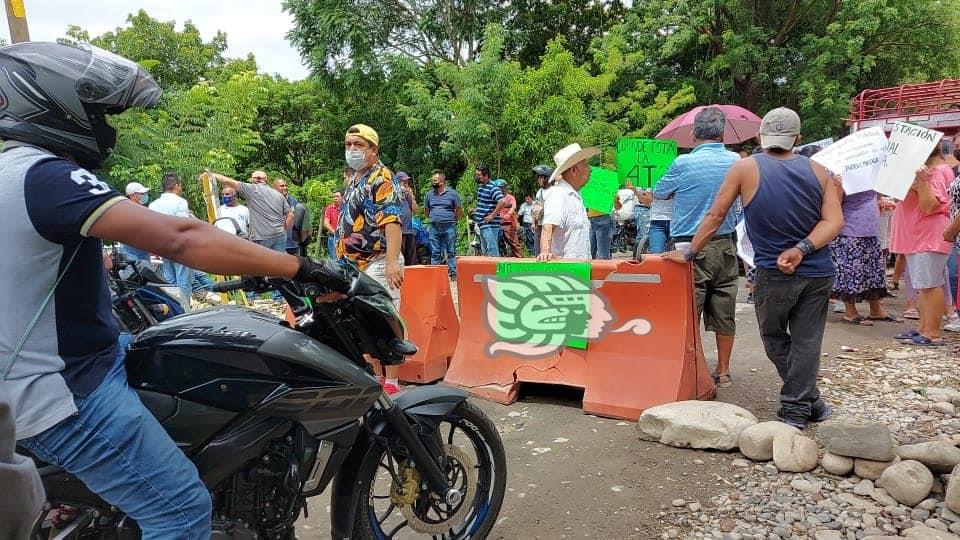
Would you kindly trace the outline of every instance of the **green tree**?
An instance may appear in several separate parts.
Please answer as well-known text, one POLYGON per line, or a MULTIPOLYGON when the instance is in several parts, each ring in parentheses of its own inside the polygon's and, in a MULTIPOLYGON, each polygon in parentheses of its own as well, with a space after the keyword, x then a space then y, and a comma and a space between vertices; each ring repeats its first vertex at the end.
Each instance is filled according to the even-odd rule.
POLYGON ((760 113, 781 104, 796 108, 805 122, 804 133, 814 137, 836 133, 849 110, 849 99, 863 87, 894 85, 913 79, 935 79, 958 73, 956 56, 945 52, 957 49, 956 0, 865 0, 851 3, 840 0, 717 0, 710 2, 679 2, 672 0, 649 0, 635 3, 619 33, 630 37, 636 51, 641 51, 649 61, 641 76, 661 89, 677 89, 685 84, 691 86, 700 103, 733 102, 760 113))
POLYGON ((506 1, 450 0, 284 0, 283 8, 294 16, 295 26, 287 35, 315 71, 335 72, 345 66, 376 66, 387 55, 398 55, 423 64, 450 62, 461 65, 471 62, 479 51, 479 41, 486 24, 501 20, 506 1))
POLYGON ((196 215, 203 215, 202 193, 196 178, 205 168, 236 176, 239 162, 262 144, 259 133, 253 129, 258 109, 264 104, 270 79, 266 76, 247 72, 218 83, 203 81, 186 90, 166 94, 158 108, 148 110, 132 109, 114 117, 111 122, 120 133, 115 151, 105 167, 107 176, 118 190, 127 182, 135 180, 157 189, 164 170, 178 172, 184 180, 185 195, 196 215))
POLYGON ((570 0, 562 2, 545 2, 541 0, 514 0, 509 3, 509 9, 502 23, 506 29, 506 56, 517 60, 524 66, 535 66, 547 50, 549 42, 559 36, 563 36, 567 48, 579 64, 589 63, 591 42, 622 22, 627 10, 622 0, 570 0))
MULTIPOLYGON (((175 21, 160 21, 151 17, 143 9, 127 17, 127 26, 110 31, 91 39, 88 32, 76 26, 70 26, 67 31, 67 41, 88 42, 140 63, 145 66, 162 87, 189 87, 210 71, 222 70, 227 62, 223 55, 227 47, 226 33, 218 32, 210 42, 204 42, 196 26, 189 19, 184 23, 183 30, 177 31, 175 21)), ((245 71, 250 69, 249 63, 243 66, 245 71)), ((252 54, 245 61, 253 62, 252 54)))

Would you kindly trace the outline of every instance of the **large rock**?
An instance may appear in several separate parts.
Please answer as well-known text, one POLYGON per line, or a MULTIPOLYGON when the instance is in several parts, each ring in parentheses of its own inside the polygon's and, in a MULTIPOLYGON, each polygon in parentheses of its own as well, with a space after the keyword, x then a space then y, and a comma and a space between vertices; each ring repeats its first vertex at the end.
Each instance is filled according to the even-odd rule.
POLYGON ((878 480, 881 476, 884 470, 899 462, 901 458, 897 457, 890 461, 883 462, 861 459, 854 459, 854 474, 861 478, 873 480, 878 480))
POLYGON ((836 455, 826 451, 821 459, 821 465, 826 472, 840 476, 845 476, 854 470, 854 459, 849 457, 836 455))
POLYGON ((953 470, 946 488, 945 501, 946 506, 951 512, 960 513, 960 464, 953 469, 953 470))
POLYGON ((786 472, 808 472, 816 467, 819 455, 819 450, 815 441, 807 437, 797 434, 783 433, 774 437, 773 444, 773 458, 774 464, 779 471, 786 472))
POLYGON ((923 525, 919 525, 903 531, 903 536, 907 538, 912 538, 920 540, 952 540, 960 538, 952 533, 942 531, 923 525))
POLYGON ((912 460, 904 460, 884 470, 879 480, 878 485, 886 490, 889 495, 902 504, 913 507, 925 499, 930 494, 934 478, 932 474, 922 463, 912 460))
POLYGON ((756 417, 748 411, 735 405, 713 401, 682 401, 653 407, 644 411, 636 425, 641 439, 658 442, 672 446, 702 449, 732 450, 738 447, 739 439, 743 430, 757 423, 756 417))
POLYGON ((933 441, 901 446, 898 452, 902 460, 914 460, 922 463, 935 473, 949 473, 956 465, 960 464, 960 448, 944 441, 933 441))
POLYGON ((889 429, 886 425, 878 423, 862 423, 838 420, 825 423, 820 426, 819 435, 826 449, 833 454, 876 461, 891 461, 895 456, 893 441, 889 429))
POLYGON ((947 387, 932 387, 926 389, 925 392, 926 396, 933 402, 952 402, 955 400, 960 400, 960 391, 947 387))
POLYGON ((770 461, 773 457, 773 440, 776 435, 783 434, 801 434, 800 430, 796 428, 779 421, 767 421, 750 426, 741 433, 739 444, 740 452, 745 456, 756 461, 770 461))

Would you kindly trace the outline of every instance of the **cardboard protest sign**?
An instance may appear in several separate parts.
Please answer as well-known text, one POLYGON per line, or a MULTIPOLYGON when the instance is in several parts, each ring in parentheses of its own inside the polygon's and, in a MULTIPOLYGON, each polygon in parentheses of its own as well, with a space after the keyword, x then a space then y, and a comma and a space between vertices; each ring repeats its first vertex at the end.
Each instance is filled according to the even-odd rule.
POLYGON ((652 189, 667 170, 677 156, 677 142, 672 140, 622 138, 617 143, 616 161, 618 177, 621 184, 629 180, 636 188, 652 189))
POLYGON ((741 220, 736 226, 737 240, 737 252, 739 257, 751 268, 755 266, 754 261, 754 249, 747 233, 745 220, 741 220))
POLYGON ((888 141, 881 127, 877 126, 853 133, 814 155, 812 159, 825 167, 832 172, 841 176, 845 193, 849 195, 874 189, 875 182, 884 158, 888 141))
POLYGON ((587 333, 591 302, 590 262, 498 262, 496 275, 495 318, 487 318, 494 332, 500 340, 511 343, 534 343, 541 345, 544 340, 555 340, 554 344, 581 349, 587 349, 587 333))
POLYGON ((886 149, 886 156, 881 165, 875 187, 877 192, 903 200, 907 195, 914 180, 916 171, 922 167, 933 149, 943 136, 941 132, 898 121, 894 123, 886 149))
POLYGON ((591 173, 587 182, 580 191, 581 196, 587 209, 607 214, 612 212, 615 197, 619 188, 619 184, 616 172, 597 167, 591 167, 591 173))

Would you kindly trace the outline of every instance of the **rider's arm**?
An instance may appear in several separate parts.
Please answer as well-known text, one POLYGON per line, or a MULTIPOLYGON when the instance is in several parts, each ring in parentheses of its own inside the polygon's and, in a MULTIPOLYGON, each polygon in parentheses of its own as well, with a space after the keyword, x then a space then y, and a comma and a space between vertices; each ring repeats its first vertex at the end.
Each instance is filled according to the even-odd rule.
POLYGON ((299 262, 297 257, 268 249, 220 230, 200 220, 173 217, 158 213, 124 200, 111 205, 89 228, 89 236, 121 242, 199 270, 224 275, 271 276, 293 278, 298 271, 299 262))

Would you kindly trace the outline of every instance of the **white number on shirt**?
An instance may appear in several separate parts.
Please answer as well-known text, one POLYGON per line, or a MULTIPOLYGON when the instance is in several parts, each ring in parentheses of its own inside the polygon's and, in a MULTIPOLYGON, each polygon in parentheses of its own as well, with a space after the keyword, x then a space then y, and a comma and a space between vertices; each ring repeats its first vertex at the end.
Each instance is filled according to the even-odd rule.
POLYGON ((88 185, 92 187, 87 191, 94 195, 101 195, 109 192, 111 189, 106 183, 100 180, 93 174, 83 169, 77 169, 71 172, 71 179, 80 186, 88 185))

